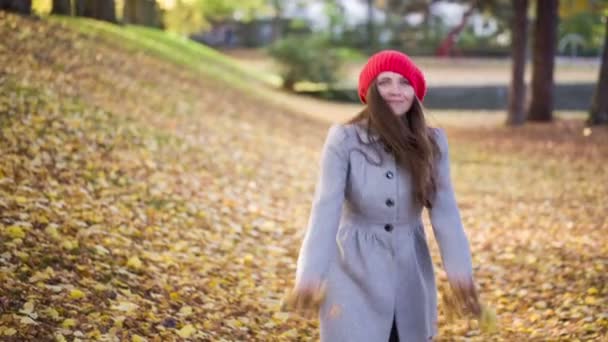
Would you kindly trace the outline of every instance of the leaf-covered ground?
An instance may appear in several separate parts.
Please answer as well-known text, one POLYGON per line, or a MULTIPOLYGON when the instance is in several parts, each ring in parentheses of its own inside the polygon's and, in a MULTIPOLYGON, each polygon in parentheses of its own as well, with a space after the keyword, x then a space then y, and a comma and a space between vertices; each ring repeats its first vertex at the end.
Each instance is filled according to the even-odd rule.
MULTIPOLYGON (((119 42, 90 37, 42 20, 25 19, 0 13, 0 179, 0 341, 82 340, 135 341, 306 341, 318 339, 318 323, 280 312, 280 299, 291 286, 297 253, 307 219, 316 178, 318 155, 328 124, 289 112, 194 71, 132 50, 121 49, 119 42)), ((531 125, 514 131, 496 127, 447 127, 452 154, 452 172, 463 219, 472 245, 476 275, 483 300, 496 309, 499 329, 493 334, 479 332, 476 322, 440 323, 441 341, 603 340, 608 332, 608 201, 608 130, 603 129, 584 130, 582 122, 561 120, 551 125, 531 125)), ((435 242, 431 241, 438 277, 443 279, 435 242)))

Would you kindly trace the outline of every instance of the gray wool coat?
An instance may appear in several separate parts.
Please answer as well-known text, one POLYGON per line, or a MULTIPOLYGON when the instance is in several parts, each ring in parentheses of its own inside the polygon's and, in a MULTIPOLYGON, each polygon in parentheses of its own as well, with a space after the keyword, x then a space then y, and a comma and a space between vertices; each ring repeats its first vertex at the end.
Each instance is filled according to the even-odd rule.
MULTIPOLYGON (((437 334, 437 293, 433 266, 426 239, 421 214, 423 208, 412 201, 410 176, 407 171, 397 165, 389 149, 383 147, 376 135, 369 135, 362 123, 350 124, 334 124, 330 127, 321 154, 320 169, 307 229, 298 257, 295 286, 302 286, 311 281, 326 281, 326 297, 319 310, 321 342, 383 342, 388 340, 394 318, 402 342, 430 341, 437 334)), ((472 267, 469 243, 463 228, 451 181, 447 137, 441 128, 433 128, 442 155, 438 162, 438 193, 428 213, 448 278, 471 277, 472 267)))

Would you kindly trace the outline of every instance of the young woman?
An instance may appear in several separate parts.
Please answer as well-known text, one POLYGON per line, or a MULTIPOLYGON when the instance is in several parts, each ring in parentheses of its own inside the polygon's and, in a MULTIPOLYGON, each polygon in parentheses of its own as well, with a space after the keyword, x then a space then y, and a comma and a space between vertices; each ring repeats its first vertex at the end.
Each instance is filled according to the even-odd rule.
POLYGON ((444 130, 427 126, 421 104, 426 92, 425 80, 422 72, 406 54, 392 50, 384 50, 372 56, 362 70, 359 79, 359 98, 367 107, 347 123, 331 125, 322 152, 320 172, 306 234, 300 250, 292 301, 297 310, 309 310, 317 298, 317 306, 312 306, 314 313, 318 309, 321 340, 329 342, 430 341, 437 333, 437 292, 433 267, 422 222, 422 210, 426 206, 450 284, 465 311, 479 316, 480 308, 473 278, 469 243, 463 228, 451 181, 447 139, 444 130))

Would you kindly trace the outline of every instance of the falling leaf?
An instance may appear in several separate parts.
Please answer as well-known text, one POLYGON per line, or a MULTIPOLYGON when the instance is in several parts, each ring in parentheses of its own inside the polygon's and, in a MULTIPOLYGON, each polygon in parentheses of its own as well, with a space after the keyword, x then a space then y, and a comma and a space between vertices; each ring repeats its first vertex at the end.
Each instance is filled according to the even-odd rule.
POLYGON ((592 128, 586 127, 583 130, 583 136, 588 137, 586 136, 590 136, 592 132, 591 129, 592 128))
POLYGON ((493 309, 485 305, 482 308, 480 320, 479 325, 480 323, 480 329, 485 333, 492 333, 497 331, 497 320, 496 315, 493 309))

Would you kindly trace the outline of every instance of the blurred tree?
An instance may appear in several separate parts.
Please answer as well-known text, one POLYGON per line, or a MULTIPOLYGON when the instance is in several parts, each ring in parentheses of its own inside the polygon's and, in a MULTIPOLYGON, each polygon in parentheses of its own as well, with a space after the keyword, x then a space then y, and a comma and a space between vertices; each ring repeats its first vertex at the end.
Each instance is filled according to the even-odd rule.
POLYGON ((162 28, 162 23, 159 6, 155 0, 125 0, 123 10, 123 20, 125 23, 144 26, 162 28))
POLYGON ((325 14, 327 15, 329 22, 328 29, 328 33, 330 40, 334 41, 335 35, 338 30, 342 31, 344 27, 345 23, 345 10, 342 4, 339 0, 325 0, 325 14))
POLYGON ((608 124, 608 13, 604 18, 605 25, 604 40, 604 44, 599 78, 598 81, 593 98, 588 121, 591 125, 608 124))
POLYGON ((76 0, 76 15, 114 23, 117 23, 116 15, 115 2, 114 0, 76 0))
MULTIPOLYGON (((265 11, 269 12, 273 3, 268 0, 176 0, 174 5, 164 16, 166 25, 169 30, 187 34, 210 28, 211 24, 233 19, 238 16, 239 20, 247 21, 256 15, 258 11, 265 11)), ((283 4, 278 4, 280 8, 283 4)))
POLYGON ((470 6, 468 10, 464 13, 459 24, 452 28, 441 42, 438 47, 436 51, 436 56, 449 56, 452 54, 452 50, 459 35, 463 30, 469 19, 476 9, 477 1, 473 1, 470 6))
POLYGON ((527 15, 528 7, 528 0, 512 0, 513 11, 511 28, 512 58, 512 74, 509 95, 509 105, 507 121, 507 125, 522 125, 525 121, 525 111, 524 107, 525 101, 525 82, 524 78, 526 61, 527 31, 528 21, 527 15))
POLYGON ((269 0, 271 6, 273 10, 273 42, 282 37, 281 21, 283 10, 284 5, 282 0, 269 0))
POLYGON ((370 54, 376 50, 376 37, 374 25, 374 0, 367 0, 367 33, 368 49, 370 54))
POLYGON ((533 35, 533 62, 531 102, 528 111, 527 119, 530 121, 553 121, 554 83, 554 69, 557 40, 558 8, 559 4, 558 0, 536 0, 536 16, 533 35))
POLYGON ((58 15, 71 15, 72 9, 72 7, 71 0, 53 0, 52 5, 51 14, 58 15))
POLYGON ((345 56, 328 40, 324 37, 319 35, 288 35, 287 37, 272 44, 268 49, 269 54, 282 65, 283 88, 290 91, 293 91, 297 82, 305 81, 319 83, 325 83, 329 89, 338 81, 341 67, 344 63, 345 56))
POLYGON ((32 0, 0 0, 0 10, 5 10, 22 14, 26 15, 30 15, 32 11, 32 0))

